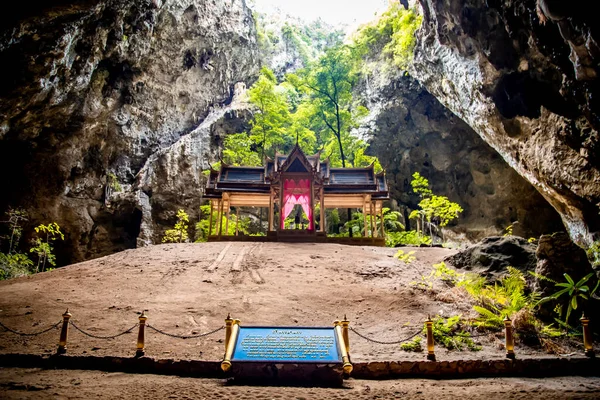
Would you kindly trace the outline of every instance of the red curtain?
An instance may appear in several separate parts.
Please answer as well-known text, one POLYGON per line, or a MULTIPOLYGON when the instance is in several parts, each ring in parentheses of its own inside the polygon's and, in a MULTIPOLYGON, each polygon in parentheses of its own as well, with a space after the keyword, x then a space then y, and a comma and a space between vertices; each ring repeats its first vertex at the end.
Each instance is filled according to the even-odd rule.
POLYGON ((307 179, 301 179, 297 181, 292 179, 285 179, 283 187, 283 203, 281 209, 280 225, 282 230, 284 227, 284 221, 292 211, 296 204, 300 204, 307 216, 309 221, 309 230, 313 230, 313 211, 310 202, 310 181, 307 179))

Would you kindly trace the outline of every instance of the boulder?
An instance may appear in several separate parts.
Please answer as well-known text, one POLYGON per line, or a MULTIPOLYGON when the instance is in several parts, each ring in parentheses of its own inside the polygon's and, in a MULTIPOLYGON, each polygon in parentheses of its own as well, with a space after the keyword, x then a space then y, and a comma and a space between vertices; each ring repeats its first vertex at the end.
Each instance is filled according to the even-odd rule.
POLYGON ((533 271, 536 267, 536 245, 528 242, 526 239, 516 236, 492 236, 483 239, 478 243, 466 249, 444 259, 444 261, 457 268, 473 271, 491 277, 496 277, 505 271, 508 266, 514 267, 522 271, 533 271))

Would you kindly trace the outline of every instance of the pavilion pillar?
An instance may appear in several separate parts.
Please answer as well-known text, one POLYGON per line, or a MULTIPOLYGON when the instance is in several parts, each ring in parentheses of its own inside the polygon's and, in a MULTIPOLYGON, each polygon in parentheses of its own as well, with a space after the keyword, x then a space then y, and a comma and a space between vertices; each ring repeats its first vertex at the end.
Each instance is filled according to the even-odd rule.
POLYGON ((230 204, 229 201, 227 205, 226 216, 226 220, 225 235, 227 236, 229 231, 228 230, 229 221, 230 211, 230 204))
POLYGON ((320 228, 321 232, 325 232, 325 216, 324 197, 324 191, 322 187, 320 190, 320 228))
POLYGON ((236 210, 236 217, 235 236, 238 236, 239 230, 239 207, 237 207, 236 210))
POLYGON ((274 209, 274 202, 273 193, 274 192, 270 191, 269 200, 269 206, 268 231, 272 231, 273 229, 274 209))
POLYGON ((219 239, 222 235, 222 220, 224 204, 224 200, 223 197, 220 201, 218 217, 219 221, 218 220, 219 226, 218 233, 219 239))
POLYGON ((369 215, 370 219, 371 234, 370 236, 371 238, 376 237, 377 237, 377 232, 376 225, 374 230, 374 218, 373 213, 375 212, 374 203, 372 202, 369 203, 370 211, 369 215))
POLYGON ((366 200, 364 204, 363 202, 363 220, 364 232, 363 237, 367 237, 368 236, 367 231, 367 213, 366 200))
POLYGON ((309 208, 311 211, 311 217, 309 221, 309 228, 312 227, 312 230, 315 231, 315 221, 314 208, 315 200, 314 202, 315 197, 314 188, 314 182, 311 180, 314 178, 311 178, 310 189, 310 203, 309 208))
POLYGON ((211 236, 212 234, 212 223, 213 217, 213 200, 210 200, 209 202, 210 206, 209 211, 209 229, 208 236, 211 236))
POLYGON ((383 206, 381 206, 380 218, 381 220, 381 237, 385 239, 384 222, 383 210, 383 206))

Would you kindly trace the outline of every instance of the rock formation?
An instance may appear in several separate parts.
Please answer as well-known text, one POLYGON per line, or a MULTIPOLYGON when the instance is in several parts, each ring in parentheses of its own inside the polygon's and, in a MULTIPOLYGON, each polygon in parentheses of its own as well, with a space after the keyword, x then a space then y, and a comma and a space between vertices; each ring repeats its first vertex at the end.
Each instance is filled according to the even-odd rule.
POLYGON ((449 263, 455 267, 479 273, 488 277, 499 278, 505 274, 508 266, 516 268, 523 272, 532 271, 536 269, 536 245, 528 242, 526 239, 516 236, 494 236, 486 238, 474 245, 470 247, 444 259, 444 261, 449 263))
POLYGON ((534 185, 559 213, 573 240, 584 247, 598 239, 600 228, 600 184, 598 130, 600 123, 598 102, 598 63, 600 55, 597 27, 592 2, 578 1, 565 2, 545 0, 467 0, 419 0, 424 14, 424 22, 420 32, 411 73, 443 104, 468 124, 508 162, 517 172, 534 185))
POLYGON ((0 178, 5 186, 0 201, 0 212, 10 205, 24 207, 32 213, 32 223, 55 221, 66 228, 66 241, 58 250, 61 263, 78 261, 134 246, 139 233, 156 240, 157 232, 152 233, 152 223, 163 223, 177 207, 191 206, 193 196, 199 196, 198 187, 186 185, 191 178, 197 184, 200 164, 207 168, 211 153, 205 143, 211 139, 217 144, 219 132, 240 130, 245 118, 237 118, 237 107, 229 107, 237 81, 251 83, 258 72, 258 55, 254 22, 243 0, 222 2, 209 0, 97 0, 80 2, 58 1, 17 8, 16 13, 3 15, 0 35, 0 61, 4 67, 0 92, 0 178), (169 183, 152 179, 164 164, 178 163, 176 173, 184 177, 181 181, 169 183), (167 197, 164 193, 168 184, 175 186, 167 197))
POLYGON ((385 169, 392 196, 405 210, 405 220, 412 209, 417 209, 420 198, 412 193, 410 182, 415 171, 427 178, 434 192, 448 197, 462 206, 464 210, 452 231, 469 240, 479 240, 485 236, 503 233, 506 227, 516 222, 513 226, 514 234, 526 237, 538 237, 542 234, 564 229, 558 215, 534 187, 517 174, 509 165, 466 124, 437 101, 422 85, 406 74, 391 75, 384 73, 385 69, 381 68, 361 84, 357 91, 370 111, 370 115, 358 131, 370 144, 370 152, 378 157, 385 169))

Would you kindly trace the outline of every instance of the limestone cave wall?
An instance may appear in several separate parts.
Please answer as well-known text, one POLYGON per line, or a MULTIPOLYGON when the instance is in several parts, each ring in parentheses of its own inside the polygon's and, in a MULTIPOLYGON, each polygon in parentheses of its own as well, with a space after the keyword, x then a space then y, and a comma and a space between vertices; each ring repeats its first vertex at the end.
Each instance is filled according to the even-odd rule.
POLYGON ((213 150, 225 133, 243 129, 247 116, 240 106, 232 103, 236 84, 243 92, 243 83, 250 84, 257 75, 259 64, 254 21, 243 0, 103 0, 73 1, 18 2, 13 13, 3 13, 0 34, 0 60, 4 74, 0 82, 0 178, 3 185, 0 207, 2 214, 9 206, 26 208, 31 214, 30 226, 55 221, 65 228, 66 241, 57 244, 60 263, 79 261, 135 246, 137 241, 158 241, 160 232, 156 228, 171 223, 176 208, 197 209, 202 181, 201 168, 208 168, 208 161, 215 159, 213 150), (177 181, 167 180, 176 173, 177 181))
POLYGON ((599 115, 598 97, 600 93, 598 80, 600 49, 598 45, 598 25, 593 2, 577 0, 567 2, 550 0, 419 0, 424 15, 411 72, 439 101, 469 125, 521 175, 531 183, 558 212, 574 241, 585 247, 599 239, 600 226, 599 115))

